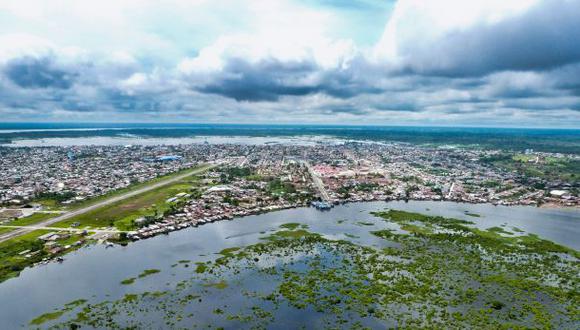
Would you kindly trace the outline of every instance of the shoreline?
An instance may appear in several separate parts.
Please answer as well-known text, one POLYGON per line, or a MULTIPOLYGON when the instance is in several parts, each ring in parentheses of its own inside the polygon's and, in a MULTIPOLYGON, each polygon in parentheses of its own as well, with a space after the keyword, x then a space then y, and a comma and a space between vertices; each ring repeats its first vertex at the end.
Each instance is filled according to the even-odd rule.
MULTIPOLYGON (((127 238, 132 241, 150 238, 158 235, 180 230, 190 227, 197 227, 204 224, 219 221, 227 220, 231 221, 242 217, 274 212, 289 209, 294 209, 302 207, 313 207, 310 202, 290 205, 288 204, 264 206, 253 209, 241 210, 231 212, 227 212, 209 217, 190 219, 178 222, 174 220, 177 217, 173 215, 162 221, 157 222, 150 225, 128 233, 127 238), (147 230, 150 226, 151 229, 147 230)), ((462 204, 485 205, 511 207, 526 207, 544 209, 580 211, 580 206, 575 206, 555 205, 551 204, 547 206, 539 205, 541 206, 526 204, 498 204, 487 202, 477 202, 450 200, 420 199, 366 199, 364 200, 343 200, 336 203, 331 203, 330 209, 319 209, 320 212, 330 211, 336 205, 342 205, 356 203, 383 202, 387 203, 400 201, 409 202, 448 202, 462 204)))

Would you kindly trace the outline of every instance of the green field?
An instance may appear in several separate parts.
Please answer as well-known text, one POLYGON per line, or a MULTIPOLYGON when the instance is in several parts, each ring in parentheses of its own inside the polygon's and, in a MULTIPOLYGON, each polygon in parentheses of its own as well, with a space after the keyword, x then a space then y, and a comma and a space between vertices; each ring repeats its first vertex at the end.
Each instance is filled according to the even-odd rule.
MULTIPOLYGON (((57 216, 59 214, 51 213, 34 213, 32 215, 14 220, 6 224, 12 226, 24 226, 33 225, 41 221, 57 216)), ((0 234, 14 230, 15 228, 4 227, 0 227, 0 234)))
MULTIPOLYGON (((197 176, 193 175, 181 180, 123 200, 63 221, 55 224, 56 227, 69 227, 73 224, 78 222, 81 228, 88 227, 114 227, 120 230, 126 231, 135 229, 134 220, 141 217, 151 216, 150 217, 160 216, 172 209, 179 201, 171 203, 165 202, 169 199, 180 193, 188 193, 198 186, 198 181, 197 176)), ((183 174, 184 170, 165 177, 164 175, 163 180, 179 175, 183 174)), ((142 188, 145 184, 141 184, 138 186, 134 186, 131 190, 142 188)), ((152 184, 160 181, 162 179, 156 179, 146 183, 152 184)))
POLYGON ((93 227, 115 227, 120 230, 130 230, 135 229, 134 220, 140 217, 161 215, 170 209, 172 203, 167 203, 166 200, 182 192, 188 192, 196 186, 197 180, 192 178, 177 183, 161 187, 150 191, 83 214, 55 224, 56 227, 69 227, 76 222, 80 223, 81 228, 88 226, 93 227))

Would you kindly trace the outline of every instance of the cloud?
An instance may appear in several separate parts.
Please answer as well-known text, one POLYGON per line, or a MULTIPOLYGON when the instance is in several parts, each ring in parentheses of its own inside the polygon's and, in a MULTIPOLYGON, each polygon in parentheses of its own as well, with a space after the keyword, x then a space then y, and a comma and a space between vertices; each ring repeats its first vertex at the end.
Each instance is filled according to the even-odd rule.
POLYGON ((81 120, 320 123, 485 125, 490 124, 580 126, 577 113, 580 108, 580 48, 573 38, 580 27, 576 19, 580 13, 578 1, 552 0, 397 1, 390 17, 387 12, 368 16, 369 11, 380 11, 384 2, 369 0, 360 2, 296 1, 227 1, 225 6, 207 0, 191 1, 171 0, 171 6, 161 6, 154 1, 107 1, 85 8, 66 0, 62 9, 31 0, 23 0, 23 5, 0 3, 0 29, 11 33, 0 34, 0 114, 6 120, 62 120, 64 115, 81 120), (386 25, 382 38, 374 47, 368 48, 369 40, 348 32, 361 17, 378 20, 372 24, 386 25), (87 24, 98 19, 111 24, 87 24), (27 12, 27 5, 38 9, 27 12))
POLYGON ((10 80, 22 88, 51 88, 66 89, 70 88, 74 81, 76 73, 67 71, 57 68, 51 58, 42 58, 38 59, 30 57, 23 58, 11 61, 5 67, 5 73, 10 80))
POLYGON ((399 1, 380 41, 375 50, 378 58, 417 73, 454 76, 481 75, 504 70, 545 70, 580 61, 580 43, 576 42, 577 33, 580 29, 580 2, 572 0, 522 0, 510 1, 488 0, 463 1, 445 0, 427 3, 417 0, 399 1))
POLYGON ((280 96, 289 95, 300 96, 310 94, 317 90, 317 86, 308 82, 310 77, 316 69, 313 63, 305 62, 281 62, 275 59, 267 59, 254 64, 242 59, 236 58, 228 60, 218 77, 214 77, 210 83, 195 88, 201 92, 219 94, 240 101, 277 101, 280 96))

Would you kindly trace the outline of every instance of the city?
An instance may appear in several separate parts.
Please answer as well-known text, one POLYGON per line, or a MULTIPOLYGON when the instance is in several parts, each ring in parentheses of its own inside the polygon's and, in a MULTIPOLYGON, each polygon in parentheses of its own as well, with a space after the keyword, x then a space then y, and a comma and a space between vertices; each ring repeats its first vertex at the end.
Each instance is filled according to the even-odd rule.
POLYGON ((19 0, 0 3, 0 329, 214 329, 218 330, 293 329, 486 329, 580 329, 580 47, 580 0, 338 0, 98 0, 19 0))
MULTIPOLYGON (((567 182, 559 178, 535 177, 498 167, 488 160, 501 156, 501 151, 446 147, 427 147, 396 143, 362 143, 350 142, 336 145, 302 146, 282 145, 212 145, 208 144, 169 146, 102 146, 72 147, 6 148, 1 150, 0 170, 6 174, 0 183, 0 218, 5 229, 16 219, 29 217, 35 214, 57 214, 65 211, 66 207, 140 183, 202 164, 215 164, 206 173, 198 174, 195 186, 172 196, 163 202, 172 206, 163 213, 134 218, 123 228, 131 239, 145 238, 156 234, 224 219, 282 209, 312 205, 322 208, 350 202, 402 200, 443 200, 468 203, 491 203, 495 205, 524 205, 562 207, 579 207, 578 181, 567 182)), ((527 162, 535 164, 546 162, 580 162, 578 156, 525 151, 513 154, 514 162, 527 162)), ((100 224, 85 229, 116 229, 103 219, 100 224)), ((75 229, 83 229, 80 223, 75 223, 75 229)))

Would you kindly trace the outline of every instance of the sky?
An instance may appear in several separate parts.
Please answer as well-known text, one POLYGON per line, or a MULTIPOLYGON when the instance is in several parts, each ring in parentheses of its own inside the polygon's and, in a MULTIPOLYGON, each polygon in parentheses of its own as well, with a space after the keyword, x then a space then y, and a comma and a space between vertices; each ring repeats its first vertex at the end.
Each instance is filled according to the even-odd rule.
POLYGON ((544 127, 580 128, 580 1, 576 0, 259 0, 110 0, 90 1, 68 0, 0 1, 0 121, 154 122, 403 125, 544 127))

